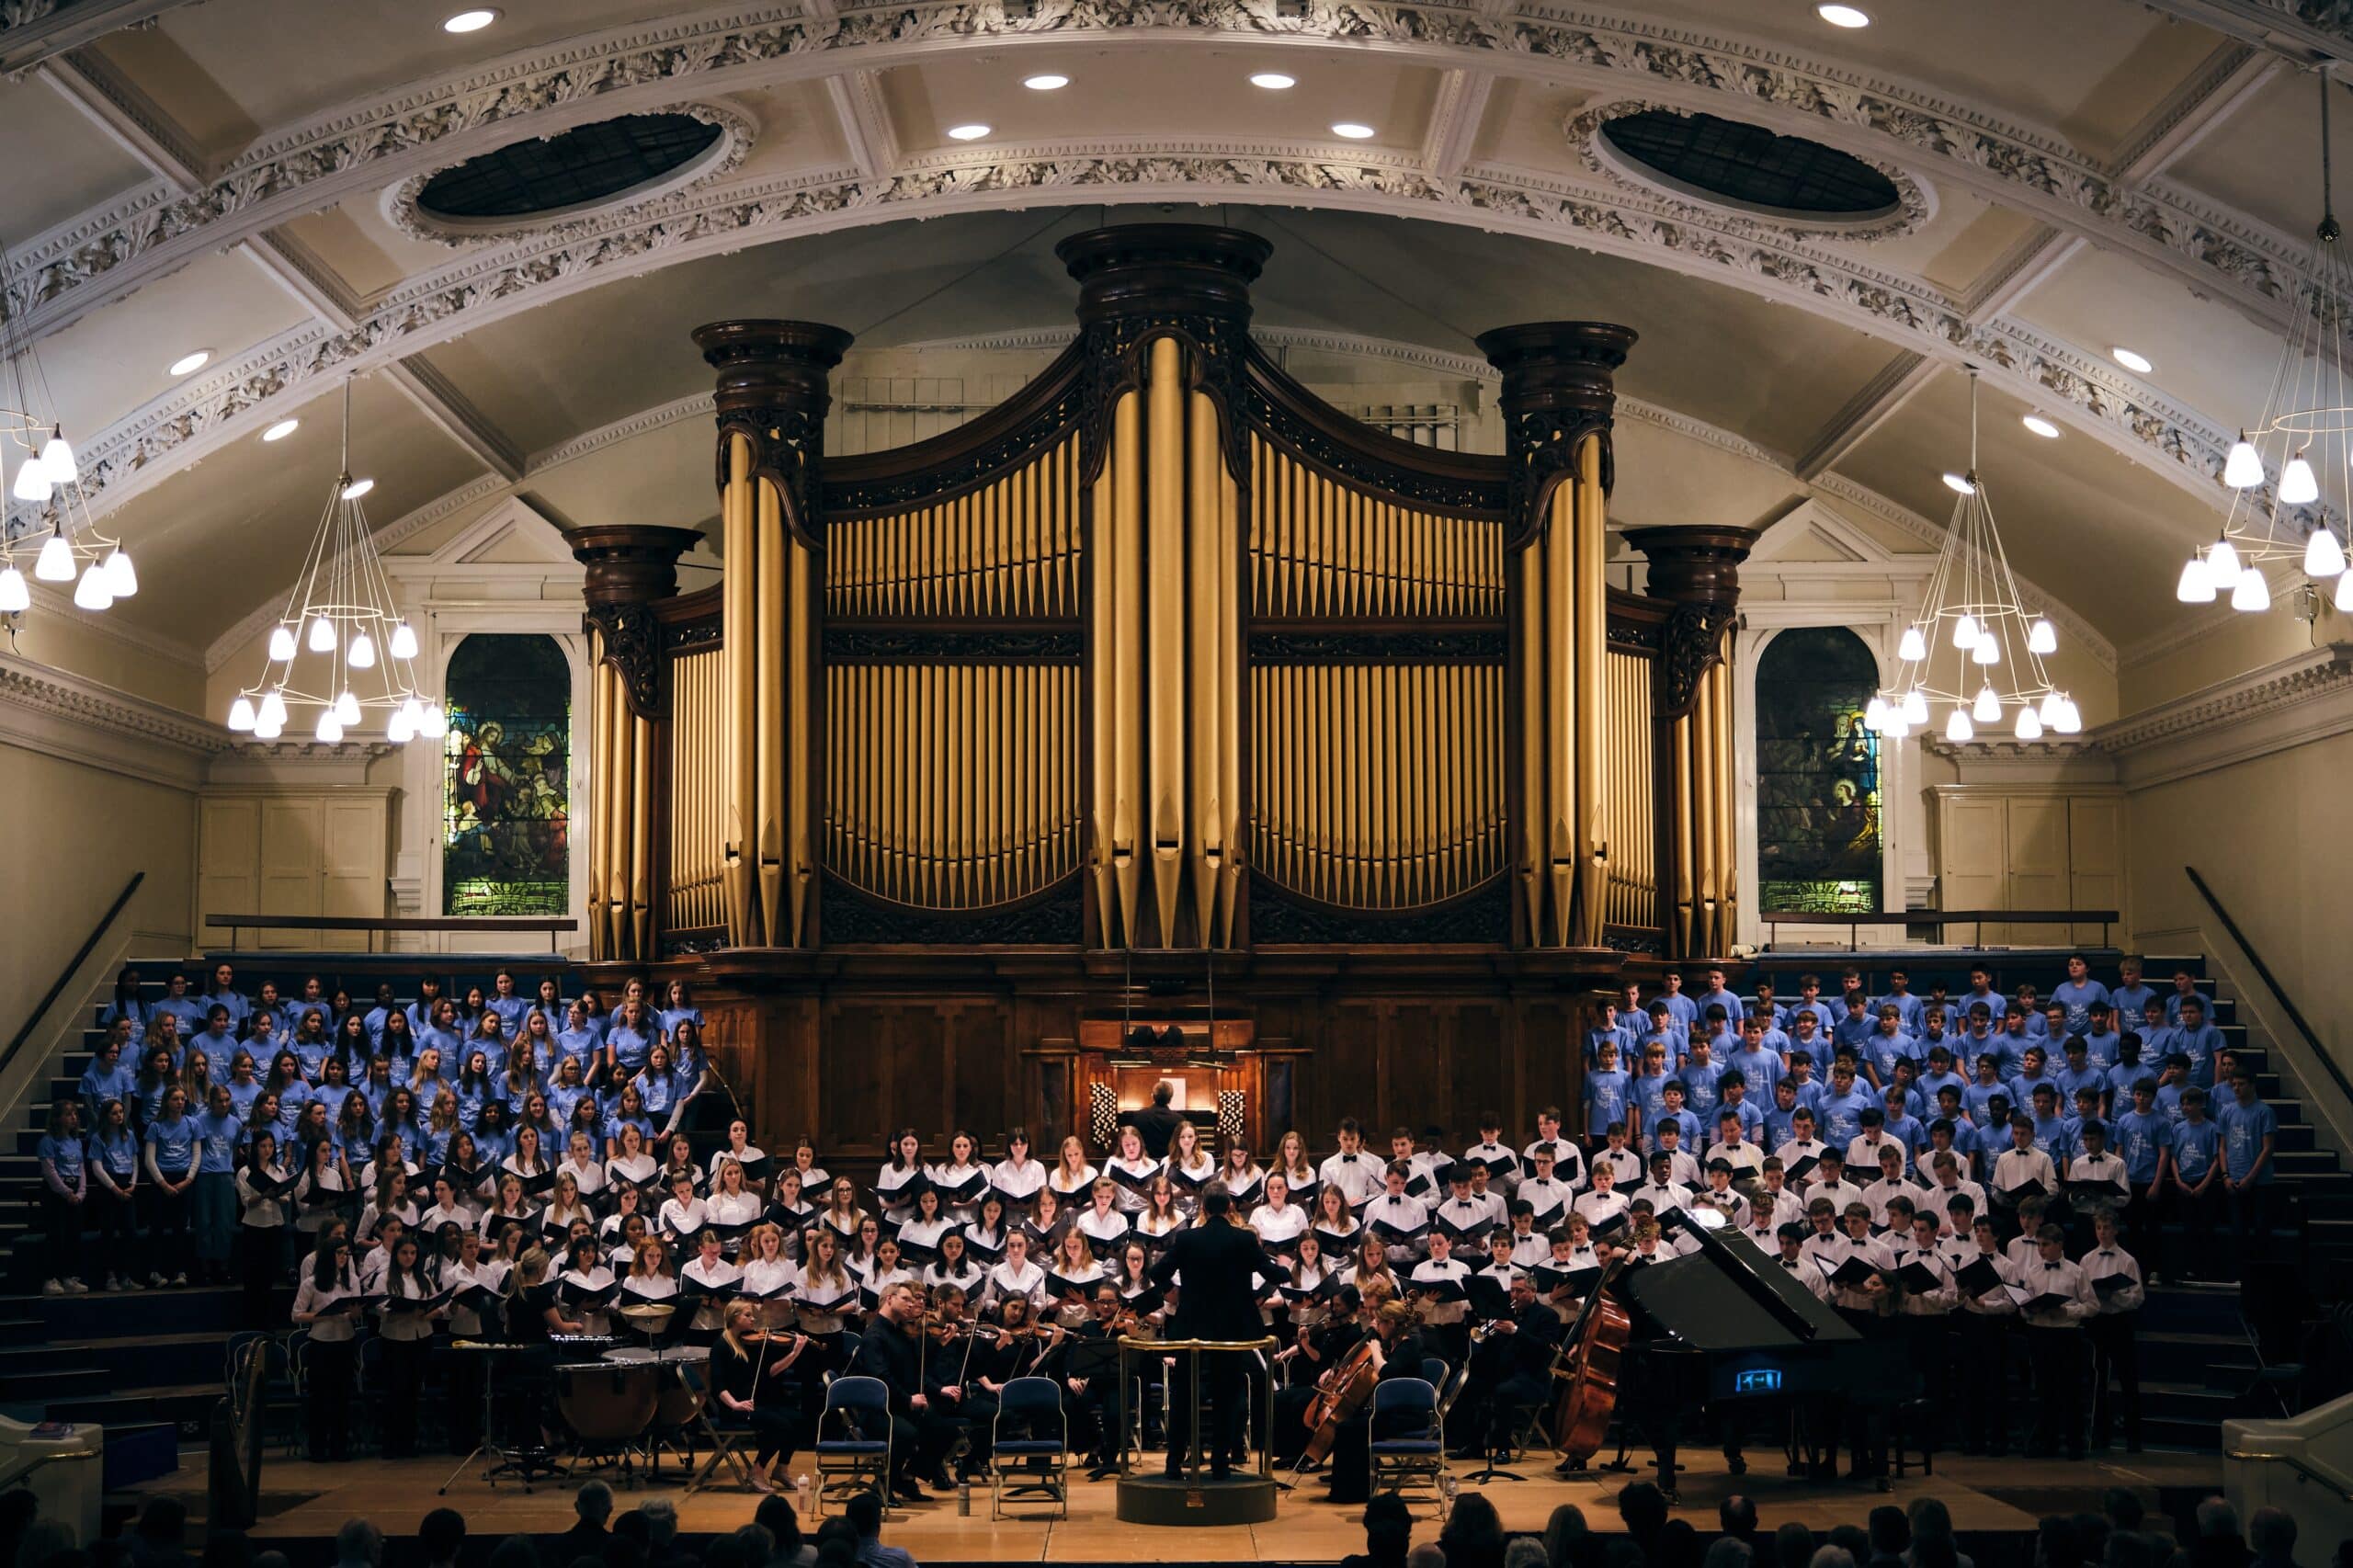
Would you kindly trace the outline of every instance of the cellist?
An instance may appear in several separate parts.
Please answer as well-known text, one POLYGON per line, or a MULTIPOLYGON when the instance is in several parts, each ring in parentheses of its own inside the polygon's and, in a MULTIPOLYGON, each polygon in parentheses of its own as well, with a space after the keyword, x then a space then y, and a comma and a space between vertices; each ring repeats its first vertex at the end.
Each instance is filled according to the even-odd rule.
MULTIPOLYGON (((1425 1348, 1418 1311, 1404 1302, 1388 1299, 1373 1311, 1372 1334, 1369 1341, 1379 1381, 1424 1377, 1425 1348)), ((1370 1499, 1370 1442, 1373 1435, 1369 1418, 1361 1415, 1340 1426, 1331 1454, 1329 1501, 1344 1504, 1362 1504, 1370 1499)), ((1397 1418, 1409 1425, 1424 1419, 1418 1413, 1404 1412, 1397 1418)))
POLYGON ((1288 1368, 1290 1381, 1274 1393, 1272 1459, 1282 1465, 1296 1464, 1311 1433, 1303 1419, 1324 1377, 1361 1342, 1370 1331, 1365 1320, 1363 1298, 1354 1285, 1341 1285, 1320 1323, 1298 1329, 1292 1345, 1277 1353, 1277 1362, 1288 1368))

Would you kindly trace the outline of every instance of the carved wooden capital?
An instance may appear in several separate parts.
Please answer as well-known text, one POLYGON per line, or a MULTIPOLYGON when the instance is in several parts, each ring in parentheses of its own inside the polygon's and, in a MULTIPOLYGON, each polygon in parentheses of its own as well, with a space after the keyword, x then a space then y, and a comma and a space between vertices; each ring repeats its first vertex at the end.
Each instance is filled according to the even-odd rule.
POLYGON ((620 675, 633 713, 652 719, 666 714, 667 695, 662 677, 661 627, 651 608, 654 601, 675 596, 677 585, 676 560, 699 543, 701 535, 695 529, 638 525, 608 525, 571 530, 566 537, 575 557, 585 567, 584 626, 603 635, 603 661, 620 675))
POLYGON ((1740 567, 1757 540, 1759 530, 1745 528, 1705 526, 1628 529, 1624 538, 1648 559, 1647 596, 1673 606, 1662 634, 1662 670, 1657 690, 1661 716, 1674 719, 1688 712, 1706 672, 1721 659, 1737 614, 1740 567))
POLYGON ((1603 439, 1601 478, 1605 492, 1614 488, 1614 456, 1608 437, 1614 407, 1614 376, 1637 337, 1632 328, 1603 322, 1545 322, 1508 326, 1480 335, 1476 343, 1504 379, 1497 403, 1506 417, 1506 459, 1512 466, 1506 549, 1518 551, 1537 536, 1553 486, 1573 476, 1575 449, 1586 434, 1599 433, 1603 439))
POLYGON ((770 478, 783 498, 784 523, 810 550, 823 549, 820 498, 824 420, 830 406, 829 374, 854 341, 849 332, 823 324, 789 320, 756 319, 712 323, 694 330, 693 339, 719 375, 714 399, 719 432, 715 460, 715 482, 723 488, 728 477, 728 437, 743 435, 753 446, 755 475, 770 478))

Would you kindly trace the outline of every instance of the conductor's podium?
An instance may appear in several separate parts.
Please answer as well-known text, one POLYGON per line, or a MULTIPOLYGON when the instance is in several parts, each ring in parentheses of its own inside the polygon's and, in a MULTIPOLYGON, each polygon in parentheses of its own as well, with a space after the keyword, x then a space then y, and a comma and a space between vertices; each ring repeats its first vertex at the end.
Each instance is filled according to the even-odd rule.
MULTIPOLYGON (((1172 1434, 1180 1420, 1189 1423, 1188 1468, 1175 1476, 1146 1467, 1140 1445, 1140 1424, 1131 1422, 1122 1443, 1120 1472, 1115 1483, 1117 1517, 1122 1522, 1151 1526, 1188 1527, 1264 1523, 1276 1518, 1279 1489, 1271 1470, 1271 1399, 1265 1402, 1268 1422, 1252 1443, 1254 1463, 1222 1477, 1212 1476, 1203 1452, 1202 1380, 1197 1375, 1188 1381, 1195 1392, 1189 1410, 1166 1409, 1165 1418, 1172 1434)), ((1267 1357, 1280 1343, 1272 1337, 1243 1341, 1176 1340, 1122 1337, 1119 1342, 1120 1383, 1129 1391, 1164 1372, 1163 1361, 1174 1357, 1221 1354, 1255 1357, 1264 1376, 1267 1357)), ((1166 1383, 1173 1391, 1181 1380, 1170 1377, 1166 1383)))

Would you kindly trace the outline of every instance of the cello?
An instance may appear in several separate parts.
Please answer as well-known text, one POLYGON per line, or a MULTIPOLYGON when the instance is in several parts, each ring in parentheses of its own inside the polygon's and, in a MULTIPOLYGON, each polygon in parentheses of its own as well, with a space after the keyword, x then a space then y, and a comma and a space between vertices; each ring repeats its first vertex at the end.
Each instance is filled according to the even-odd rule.
POLYGON ((1553 1449, 1563 1456, 1562 1469, 1581 1470, 1602 1446, 1614 1410, 1622 1359, 1631 1337, 1631 1321, 1625 1309, 1609 1295, 1609 1289, 1625 1266, 1621 1257, 1609 1263, 1584 1302, 1554 1360, 1552 1374, 1554 1381, 1550 1429, 1553 1449))
POLYGON ((1302 1423, 1311 1433, 1298 1464, 1323 1463, 1329 1456, 1341 1426, 1362 1411, 1379 1380, 1370 1334, 1319 1380, 1317 1392, 1302 1414, 1302 1423))

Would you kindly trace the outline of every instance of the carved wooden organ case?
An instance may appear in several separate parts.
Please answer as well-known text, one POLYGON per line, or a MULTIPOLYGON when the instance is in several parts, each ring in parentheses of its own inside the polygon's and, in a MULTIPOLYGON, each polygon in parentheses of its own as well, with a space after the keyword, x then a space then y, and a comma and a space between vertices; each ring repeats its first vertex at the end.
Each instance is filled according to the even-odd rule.
POLYGON ((953 433, 883 454, 826 458, 827 378, 850 339, 813 323, 723 321, 695 334, 715 370, 722 585, 678 597, 672 564, 691 534, 614 528, 578 535, 599 663, 593 710, 593 956, 635 962, 714 950, 1017 945, 1134 952, 1412 944, 1696 957, 1722 952, 1733 933, 1731 706, 1723 668, 1745 530, 1642 529, 1651 591, 1637 596, 1605 582, 1612 380, 1634 334, 1597 322, 1510 326, 1479 340, 1501 373, 1509 449, 1502 458, 1442 451, 1396 441, 1324 404, 1252 344, 1249 289, 1270 253, 1261 237, 1217 228, 1150 223, 1075 235, 1059 252, 1078 287, 1078 339, 1020 394, 953 433))

